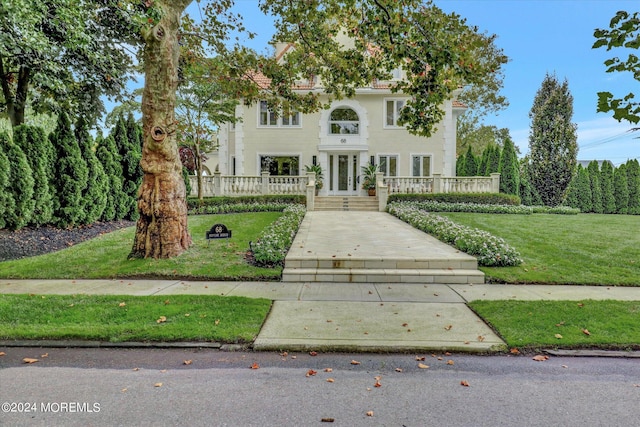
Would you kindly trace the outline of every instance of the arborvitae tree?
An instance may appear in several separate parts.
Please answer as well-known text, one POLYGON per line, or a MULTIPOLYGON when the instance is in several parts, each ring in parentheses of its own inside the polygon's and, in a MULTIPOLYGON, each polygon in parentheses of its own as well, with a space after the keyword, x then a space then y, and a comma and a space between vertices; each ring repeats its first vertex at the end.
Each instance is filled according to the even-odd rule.
POLYGON ((466 171, 465 164, 465 156, 462 154, 457 157, 456 164, 456 176, 465 176, 466 171))
POLYGON ((94 144, 93 139, 90 135, 86 121, 82 117, 77 121, 74 132, 81 152, 82 157, 86 163, 89 177, 87 185, 83 192, 83 205, 84 217, 81 221, 86 224, 92 224, 100 219, 106 206, 109 189, 109 182, 103 167, 101 163, 96 156, 94 149, 94 144))
POLYGON ((614 172, 612 164, 608 161, 604 161, 601 166, 600 177, 600 182, 602 189, 602 195, 603 213, 608 214, 612 214, 616 212, 616 205, 614 191, 614 172))
POLYGON ((489 175, 492 173, 497 173, 499 170, 499 166, 502 150, 500 146, 494 146, 490 154, 485 175, 489 175))
POLYGON ((490 144, 483 150, 481 158, 478 167, 478 175, 481 176, 487 176, 486 172, 489 159, 489 156, 492 149, 493 144, 490 144))
POLYGON ((636 215, 640 214, 640 164, 637 159, 627 161, 626 165, 629 199, 628 210, 628 214, 636 215))
POLYGON ((34 194, 34 181, 31 168, 24 153, 20 147, 11 141, 9 137, 5 135, 1 138, 0 144, 3 144, 3 149, 9 162, 9 167, 8 184, 5 189, 11 196, 13 200, 13 209, 6 211, 4 216, 7 228, 14 230, 20 229, 29 223, 32 217, 35 205, 34 194))
POLYGON ((520 180, 520 185, 519 194, 521 199, 521 203, 525 205, 530 206, 538 205, 542 204, 541 200, 535 189, 532 185, 529 178, 530 174, 529 170, 530 166, 529 158, 525 157, 519 162, 520 180))
MULTIPOLYGON (((125 214, 125 219, 137 219, 137 193, 141 182, 142 176, 140 164, 141 154, 141 148, 130 141, 129 136, 124 118, 120 116, 112 133, 119 156, 120 155, 122 167, 122 189, 128 197, 126 201, 125 214)), ((137 140, 136 131, 132 129, 131 134, 137 140)))
POLYGON ((593 201, 591 212, 598 213, 603 213, 602 187, 600 183, 600 168, 597 161, 593 160, 595 161, 590 162, 587 168, 590 180, 591 189, 592 197, 592 203, 593 201))
POLYGON ((53 158, 54 155, 53 148, 43 129, 39 127, 26 125, 19 125, 13 129, 14 143, 20 147, 25 154, 32 171, 34 182, 34 191, 33 195, 34 203, 34 209, 30 224, 37 226, 51 223, 53 212, 53 196, 50 188, 51 168, 54 163, 53 158))
POLYGON ((563 205, 575 208, 578 208, 579 203, 578 199, 579 199, 577 184, 578 186, 578 179, 579 171, 582 166, 578 164, 578 168, 575 173, 572 180, 567 188, 566 195, 564 200, 563 205))
POLYGON ((519 164, 515 150, 514 144, 509 137, 504 142, 499 168, 500 178, 500 191, 504 193, 518 195, 519 193, 520 183, 519 164))
POLYGON ((629 197, 629 193, 626 168, 625 164, 621 164, 614 172, 614 193, 616 208, 616 213, 621 214, 628 214, 629 197))
POLYGON ((122 167, 113 137, 109 136, 104 139, 100 134, 97 139, 97 157, 100 161, 108 178, 108 183, 109 191, 107 195, 107 200, 105 208, 103 212, 102 219, 106 221, 119 220, 123 219, 126 214, 125 208, 128 206, 127 201, 128 197, 124 192, 122 188, 122 167))
POLYGON ((576 168, 578 147, 577 143, 576 125, 571 122, 573 113, 573 98, 569 91, 567 80, 560 84, 555 77, 547 74, 535 96, 533 105, 529 115, 531 119, 531 131, 529 139, 529 144, 531 160, 531 180, 541 197, 545 205, 552 206, 560 205, 576 168))
POLYGON ((55 177, 53 181, 54 211, 54 224, 62 228, 72 227, 81 224, 85 216, 83 198, 83 192, 87 185, 88 177, 87 165, 82 157, 78 143, 73 133, 68 116, 64 112, 59 115, 56 129, 50 136, 51 142, 56 149, 57 157, 55 168, 55 177))
POLYGON ((131 219, 137 219, 138 215, 137 206, 137 194, 143 178, 143 171, 141 165, 143 133, 142 127, 135 121, 132 113, 129 113, 126 123, 127 133, 128 139, 131 146, 135 151, 136 158, 131 161, 132 169, 131 174, 131 179, 134 184, 135 189, 133 193, 134 201, 134 210, 131 219))
POLYGON ((579 208, 583 212, 591 212, 593 209, 593 200, 591 188, 591 183, 588 171, 579 164, 575 179, 576 183, 575 188, 576 186, 577 191, 577 206, 573 206, 579 208))
POLYGON ((465 176, 477 176, 478 164, 476 157, 473 153, 470 146, 469 147, 465 155, 465 176))
POLYGON ((12 195, 9 191, 9 186, 10 164, 8 159, 4 152, 8 145, 9 137, 5 132, 0 132, 0 229, 6 228, 6 218, 9 213, 14 211, 15 203, 12 195))

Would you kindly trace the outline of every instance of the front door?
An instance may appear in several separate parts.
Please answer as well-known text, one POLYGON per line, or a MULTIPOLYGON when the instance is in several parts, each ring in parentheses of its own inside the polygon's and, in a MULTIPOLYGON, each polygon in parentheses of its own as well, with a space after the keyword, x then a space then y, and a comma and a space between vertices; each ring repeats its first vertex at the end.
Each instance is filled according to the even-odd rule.
POLYGON ((329 155, 329 194, 334 195, 357 195, 358 189, 357 177, 358 153, 335 153, 329 155))

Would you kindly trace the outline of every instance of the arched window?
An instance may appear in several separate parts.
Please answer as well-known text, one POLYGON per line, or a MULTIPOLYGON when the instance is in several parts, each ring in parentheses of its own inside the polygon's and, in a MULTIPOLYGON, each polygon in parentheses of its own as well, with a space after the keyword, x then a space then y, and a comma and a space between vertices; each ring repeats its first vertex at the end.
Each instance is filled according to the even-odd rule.
POLYGON ((359 118, 357 113, 353 109, 346 107, 339 107, 332 111, 329 118, 330 132, 332 134, 359 134, 359 118))

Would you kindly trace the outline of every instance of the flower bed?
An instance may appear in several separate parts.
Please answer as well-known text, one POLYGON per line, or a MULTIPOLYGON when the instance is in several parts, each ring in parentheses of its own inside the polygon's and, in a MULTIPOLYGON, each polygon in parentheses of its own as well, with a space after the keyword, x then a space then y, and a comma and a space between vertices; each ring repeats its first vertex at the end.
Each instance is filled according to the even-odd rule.
POLYGON ((478 259, 479 266, 515 266, 521 264, 522 260, 517 250, 507 244, 504 240, 485 231, 460 225, 446 218, 426 212, 417 207, 412 203, 392 203, 387 206, 388 212, 418 229, 430 234, 462 251, 474 256, 478 259))
POLYGON ((282 265, 299 227, 306 213, 306 208, 302 205, 289 205, 283 211, 283 216, 266 228, 253 246, 253 254, 256 265, 267 266, 282 265))
POLYGON ((509 205, 487 204, 482 204, 458 202, 452 203, 450 202, 426 201, 421 201, 401 202, 406 206, 410 206, 431 212, 460 212, 479 213, 502 214, 518 214, 529 215, 533 213, 560 214, 577 215, 581 210, 564 206, 555 207, 539 206, 509 205))

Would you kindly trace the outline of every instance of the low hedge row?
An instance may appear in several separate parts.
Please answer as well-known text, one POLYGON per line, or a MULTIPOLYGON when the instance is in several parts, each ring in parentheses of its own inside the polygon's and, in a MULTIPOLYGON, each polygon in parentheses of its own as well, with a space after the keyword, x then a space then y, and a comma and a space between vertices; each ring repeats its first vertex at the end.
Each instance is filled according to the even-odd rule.
POLYGON ((450 244, 460 250, 476 257, 480 266, 515 266, 521 264, 522 260, 519 252, 509 245, 502 239, 485 231, 460 225, 455 223, 447 218, 432 214, 406 203, 392 203, 387 206, 387 211, 398 218, 416 228, 432 235, 444 242, 450 244))
POLYGON ((188 209, 190 212, 197 209, 202 209, 209 206, 227 206, 239 204, 240 205, 280 204, 284 205, 297 204, 306 204, 306 197, 302 195, 260 195, 256 196, 249 196, 229 197, 225 196, 217 197, 208 197, 200 200, 196 197, 188 197, 187 200, 188 209))
POLYGON ((242 213, 247 212, 280 212, 292 205, 287 203, 233 203, 235 204, 219 205, 205 205, 190 209, 188 213, 189 215, 210 214, 242 213))
POLYGON ((537 206, 511 205, 480 204, 470 203, 450 203, 434 201, 415 201, 413 202, 402 202, 403 204, 431 212, 461 212, 478 213, 501 214, 518 214, 529 215, 533 213, 576 215, 581 211, 578 209, 562 206, 557 207, 537 206))
POLYGON ((305 206, 301 205, 289 205, 283 210, 283 214, 280 218, 264 229, 258 239, 252 246, 255 263, 260 266, 267 266, 284 265, 284 260, 306 212, 305 206))
POLYGON ((426 201, 434 201, 446 203, 469 203, 495 205, 520 205, 521 201, 518 196, 500 193, 438 193, 436 194, 393 194, 389 195, 388 202, 426 201))

